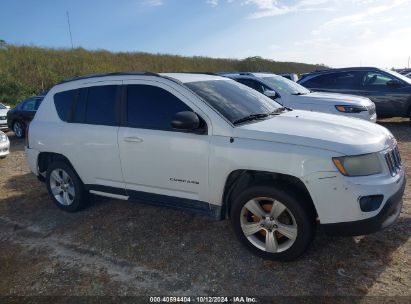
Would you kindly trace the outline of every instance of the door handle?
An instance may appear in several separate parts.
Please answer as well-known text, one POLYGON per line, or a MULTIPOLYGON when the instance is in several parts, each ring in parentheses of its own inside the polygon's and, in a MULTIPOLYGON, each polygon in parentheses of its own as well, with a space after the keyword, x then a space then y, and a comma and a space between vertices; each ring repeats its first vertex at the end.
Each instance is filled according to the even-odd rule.
POLYGON ((142 139, 138 137, 124 137, 123 141, 124 140, 126 142, 140 143, 143 142, 143 139, 142 139))

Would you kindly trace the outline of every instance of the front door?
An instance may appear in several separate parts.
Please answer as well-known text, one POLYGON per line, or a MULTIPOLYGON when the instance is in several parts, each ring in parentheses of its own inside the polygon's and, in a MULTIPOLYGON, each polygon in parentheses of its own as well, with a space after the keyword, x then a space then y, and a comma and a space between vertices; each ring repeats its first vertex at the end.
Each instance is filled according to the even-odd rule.
POLYGON ((172 119, 177 112, 184 111, 193 111, 203 118, 210 132, 211 125, 206 117, 188 100, 173 88, 153 81, 140 80, 138 81, 124 81, 125 95, 123 109, 125 113, 123 125, 119 131, 118 142, 127 194, 132 197, 157 203, 162 203, 184 208, 209 207, 207 203, 208 181, 208 164, 210 135, 202 135, 182 132, 172 129, 171 124, 172 119))

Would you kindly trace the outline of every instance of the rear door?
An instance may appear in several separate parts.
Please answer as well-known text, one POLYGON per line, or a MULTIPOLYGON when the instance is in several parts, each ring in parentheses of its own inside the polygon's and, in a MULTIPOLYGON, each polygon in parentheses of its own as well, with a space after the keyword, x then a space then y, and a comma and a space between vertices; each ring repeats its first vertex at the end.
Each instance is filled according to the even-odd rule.
POLYGON ((62 133, 65 136, 61 138, 63 150, 62 154, 67 156, 86 185, 90 190, 121 195, 125 195, 125 187, 122 173, 117 140, 119 128, 119 113, 118 109, 121 95, 121 81, 105 81, 87 85, 86 87, 67 92, 65 95, 61 93, 55 94, 54 98, 56 105, 61 101, 62 105, 74 98, 72 109, 65 109, 62 113, 62 117, 67 116, 68 123, 65 124, 62 133))
POLYGON ((210 135, 189 133, 178 131, 171 128, 171 120, 178 111, 194 111, 203 119, 203 123, 207 125, 208 133, 211 134, 211 124, 207 116, 192 104, 190 100, 173 88, 155 81, 139 80, 132 81, 124 81, 125 96, 124 103, 124 124, 119 131, 118 142, 127 194, 133 197, 159 203, 171 204, 175 207, 188 208, 209 208, 207 201, 208 187, 208 171, 210 135))

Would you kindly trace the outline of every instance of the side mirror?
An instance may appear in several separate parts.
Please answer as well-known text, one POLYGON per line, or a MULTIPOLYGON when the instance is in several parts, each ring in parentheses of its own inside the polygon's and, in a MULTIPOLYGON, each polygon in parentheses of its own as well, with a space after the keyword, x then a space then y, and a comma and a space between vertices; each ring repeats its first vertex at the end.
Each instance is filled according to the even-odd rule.
POLYGON ((397 88, 402 86, 402 83, 398 80, 391 80, 389 81, 385 84, 389 87, 393 88, 397 88))
POLYGON ((200 126, 200 120, 199 116, 195 113, 191 111, 182 111, 184 112, 180 112, 176 113, 171 122, 171 125, 173 129, 189 132, 189 131, 193 131, 199 128, 200 126))
POLYGON ((271 90, 265 90, 264 93, 264 95, 268 96, 266 97, 274 98, 278 97, 277 93, 275 91, 271 90))

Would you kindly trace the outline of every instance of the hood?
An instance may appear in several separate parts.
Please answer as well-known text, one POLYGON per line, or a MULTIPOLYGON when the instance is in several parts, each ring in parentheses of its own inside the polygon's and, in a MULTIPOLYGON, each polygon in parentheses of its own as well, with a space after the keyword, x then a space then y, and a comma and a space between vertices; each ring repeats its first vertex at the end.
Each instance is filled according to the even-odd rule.
POLYGON ((323 113, 298 110, 292 110, 268 119, 236 127, 234 130, 234 137, 271 141, 323 149, 337 152, 346 155, 355 155, 378 152, 388 148, 392 145, 394 138, 388 130, 380 125, 359 119, 323 113))
POLYGON ((373 103, 369 98, 365 97, 351 95, 345 94, 329 93, 317 92, 313 92, 305 95, 298 95, 299 99, 303 99, 307 102, 314 98, 313 103, 317 103, 320 99, 324 103, 328 102, 333 104, 331 105, 356 105, 369 106, 373 104, 373 103))

